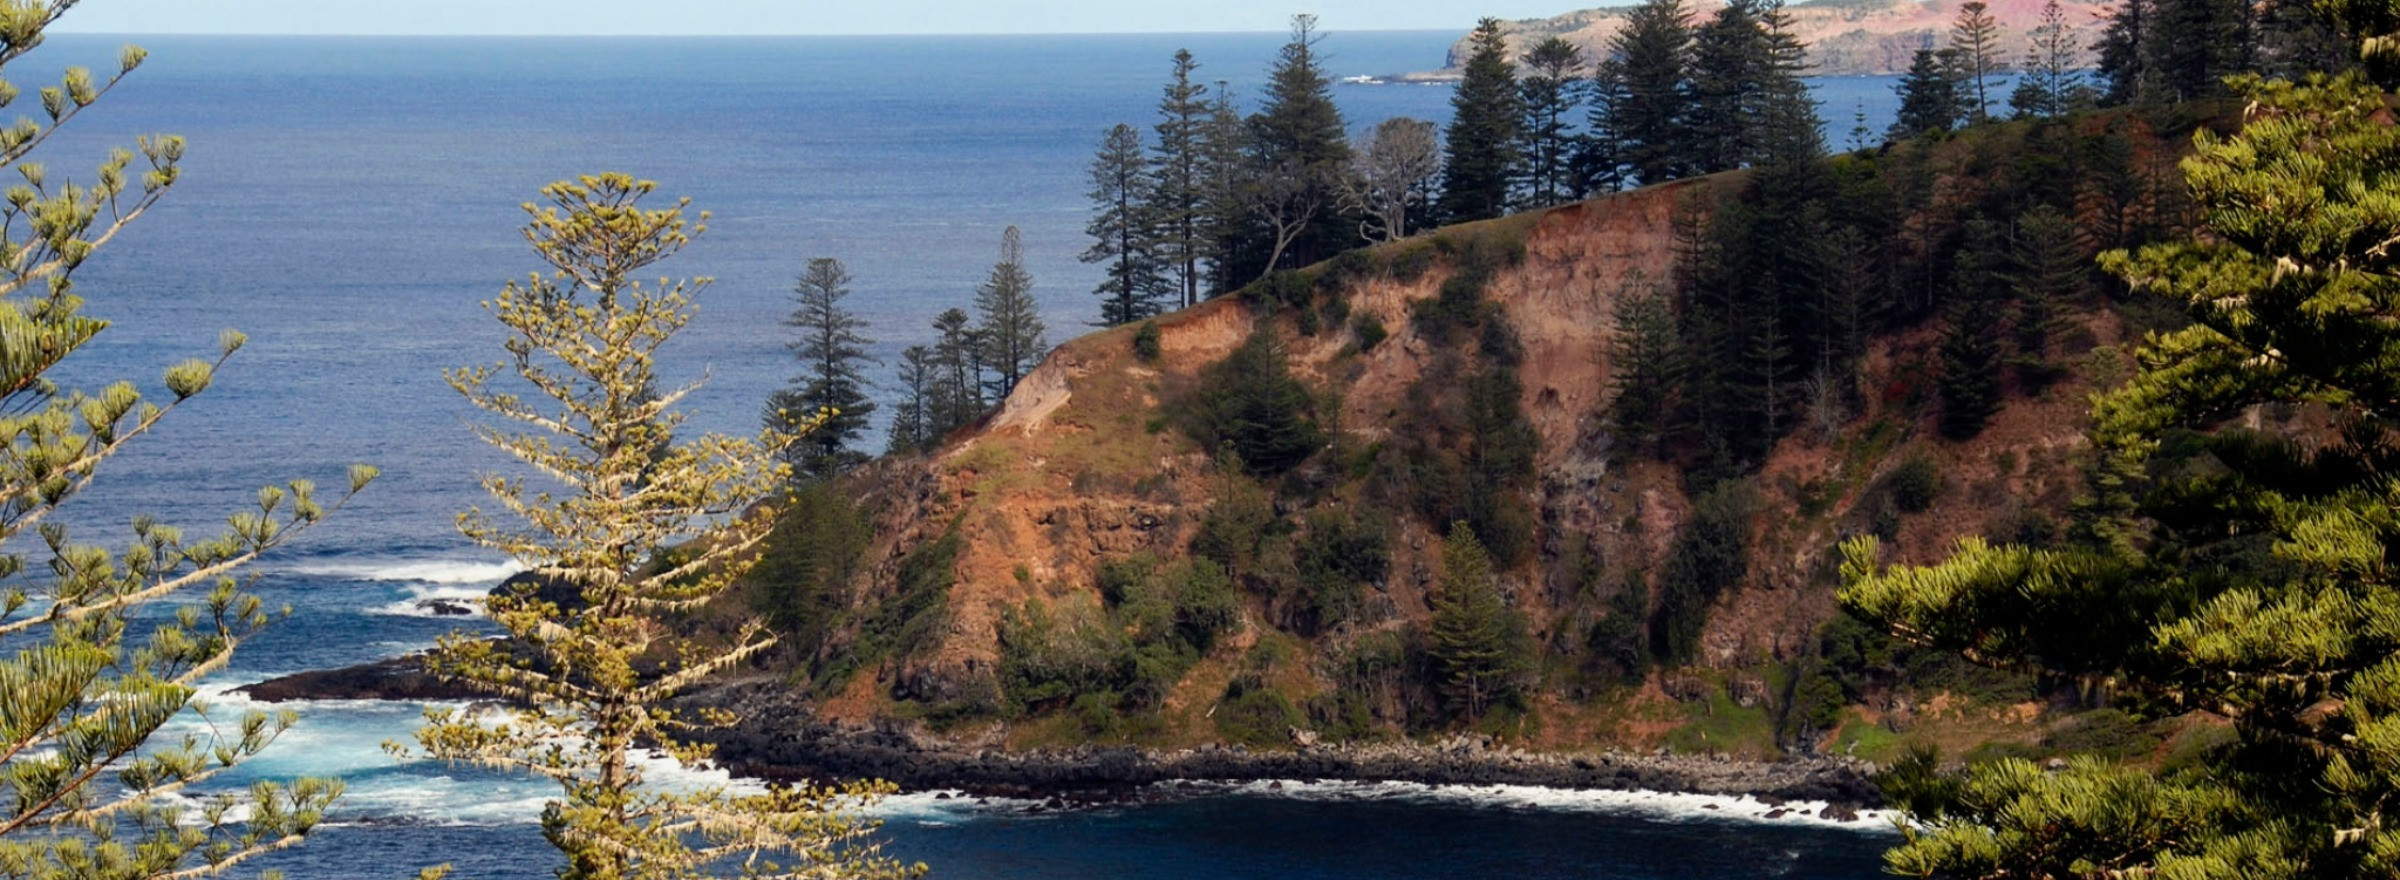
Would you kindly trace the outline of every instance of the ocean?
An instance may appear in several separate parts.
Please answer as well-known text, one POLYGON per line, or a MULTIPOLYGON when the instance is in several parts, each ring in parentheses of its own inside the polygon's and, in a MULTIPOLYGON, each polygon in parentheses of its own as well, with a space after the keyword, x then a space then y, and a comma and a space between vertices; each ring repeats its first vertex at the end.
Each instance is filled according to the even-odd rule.
MULTIPOLYGON (((119 458, 63 518, 84 539, 115 543, 135 510, 202 530, 243 505, 258 486, 304 476, 335 487, 349 462, 375 463, 385 476, 354 503, 256 568, 256 589, 292 611, 209 687, 223 710, 243 708, 229 688, 277 674, 394 657, 472 623, 433 615, 421 600, 477 597, 514 569, 454 535, 455 514, 478 501, 475 473, 502 463, 467 434, 468 410, 442 382, 442 369, 498 361, 500 330, 478 304, 537 265, 515 231, 540 184, 584 172, 628 171, 710 213, 707 233, 661 271, 714 277, 698 318, 668 349, 667 376, 709 381, 688 403, 694 430, 750 431, 764 397, 797 370, 785 349, 790 283, 810 257, 839 257, 857 278, 849 304, 870 321, 879 357, 928 340, 932 315, 969 302, 1008 225, 1018 225, 1053 341, 1081 333, 1097 315, 1098 269, 1081 263, 1089 155, 1113 123, 1149 124, 1175 49, 1193 50, 1205 81, 1225 80, 1246 101, 1258 94, 1280 33, 1202 35, 644 39, 141 38, 152 60, 35 155, 57 177, 85 178, 109 148, 154 131, 190 138, 185 182, 77 275, 79 291, 112 326, 54 376, 72 386, 129 378, 155 392, 167 364, 211 353, 219 330, 238 327, 252 340, 208 391, 119 458)), ((1297 784, 1185 791, 1158 803, 1059 813, 917 793, 882 806, 892 853, 931 864, 937 876, 982 878, 1873 877, 1889 825, 1768 817, 1765 804, 1657 796, 1297 784)), ((260 862, 304 877, 409 877, 425 865, 455 861, 464 877, 544 877, 554 864, 533 823, 548 789, 532 780, 391 759, 377 745, 407 732, 417 708, 392 703, 303 703, 301 725, 233 780, 338 774, 350 788, 331 826, 305 846, 260 862)), ((1437 66, 1452 32, 1346 32, 1333 22, 1320 50, 1334 76, 1389 74, 1437 66)), ((1354 128, 1397 115, 1447 120, 1447 85, 1339 85, 1335 96, 1354 128)), ((1889 76, 1815 80, 1837 147, 1861 106, 1878 131, 1893 112, 1889 76)), ((111 70, 120 38, 61 35, 9 71, 21 86, 48 79, 69 63, 111 70)))

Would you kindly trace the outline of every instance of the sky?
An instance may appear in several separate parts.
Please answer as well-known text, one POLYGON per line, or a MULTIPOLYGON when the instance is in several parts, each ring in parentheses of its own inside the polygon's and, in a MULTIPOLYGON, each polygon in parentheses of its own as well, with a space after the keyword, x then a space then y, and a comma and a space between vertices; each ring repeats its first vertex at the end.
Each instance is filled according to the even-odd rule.
POLYGON ((1292 12, 1313 12, 1326 30, 1469 29, 1483 14, 1509 18, 1545 17, 1589 5, 1603 5, 1602 0, 1232 0, 83 0, 54 31, 105 33, 435 35, 663 35, 942 34, 1281 31, 1292 12))

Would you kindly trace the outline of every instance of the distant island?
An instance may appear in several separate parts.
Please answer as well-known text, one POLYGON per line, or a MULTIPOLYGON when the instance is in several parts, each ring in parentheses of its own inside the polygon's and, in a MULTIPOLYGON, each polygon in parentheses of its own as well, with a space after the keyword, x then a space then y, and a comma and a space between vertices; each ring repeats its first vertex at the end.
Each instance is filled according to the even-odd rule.
MULTIPOLYGON (((1963 0, 1813 0, 1788 6, 1799 40, 1808 46, 1813 75, 1879 75, 1905 72, 1916 49, 1942 44, 1963 0)), ((1586 58, 1599 58, 1634 4, 1573 11, 1550 18, 1504 22, 1503 31, 1513 57, 1533 42, 1559 35, 1583 50, 1586 58)), ((2037 24, 2042 4, 2036 0, 1997 0, 1988 4, 2001 29, 2001 57, 2014 61, 2026 52, 2029 31, 2037 24)), ((2093 46, 2106 22, 2107 5, 2071 0, 2063 3, 2078 46, 2093 46)), ((1471 49, 1463 35, 1452 45, 1441 69, 1373 78, 1380 82, 1429 82, 1457 80, 1471 49)), ((1686 5, 1697 21, 1725 4, 1716 0, 1692 0, 1686 5)))

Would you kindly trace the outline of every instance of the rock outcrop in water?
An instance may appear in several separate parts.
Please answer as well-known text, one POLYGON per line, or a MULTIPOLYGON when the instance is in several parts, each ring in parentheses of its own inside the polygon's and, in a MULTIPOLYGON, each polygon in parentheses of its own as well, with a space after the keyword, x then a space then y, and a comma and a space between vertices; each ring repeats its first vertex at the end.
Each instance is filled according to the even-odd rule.
POLYGON ((416 702, 465 701, 486 698, 485 694, 458 683, 446 681, 426 671, 421 656, 414 654, 378 662, 329 670, 310 671, 278 677, 236 689, 237 693, 262 702, 284 702, 306 700, 387 700, 416 702))

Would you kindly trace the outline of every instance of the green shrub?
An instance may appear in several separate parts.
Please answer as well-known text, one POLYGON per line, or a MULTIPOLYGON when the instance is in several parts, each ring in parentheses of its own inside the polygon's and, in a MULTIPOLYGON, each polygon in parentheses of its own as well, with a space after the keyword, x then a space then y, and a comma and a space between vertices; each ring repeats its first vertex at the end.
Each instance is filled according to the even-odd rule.
POLYGON ((1523 238, 1516 233, 1485 229, 1471 235, 1437 235, 1434 247, 1447 257, 1452 270, 1433 298, 1410 302, 1412 321, 1421 336, 1437 345, 1450 345, 1458 331, 1483 324, 1497 314, 1497 309, 1484 298, 1484 291, 1500 269, 1521 263, 1524 252, 1523 238))
POLYGON ((1095 586, 1106 604, 1114 606, 1124 603, 1152 573, 1156 566, 1155 557, 1145 554, 1124 559, 1103 561, 1095 568, 1095 586))
POLYGON ((1227 742, 1252 747, 1268 747, 1291 743, 1290 731, 1304 720, 1286 697, 1267 686, 1263 677, 1256 673, 1236 675, 1229 685, 1213 718, 1215 729, 1227 742))
POLYGON ((1281 616, 1284 627, 1310 637, 1354 618, 1361 608, 1365 586, 1385 579, 1390 561, 1389 518, 1371 510, 1354 513, 1321 509, 1308 516, 1306 533, 1295 549, 1295 590, 1284 600, 1281 616))
POLYGON ((1205 654, 1215 646, 1219 637, 1235 628, 1240 618, 1240 596, 1232 580, 1223 569, 1210 559, 1195 559, 1182 563, 1168 573, 1167 577, 1174 596, 1174 623, 1179 639, 1196 653, 1205 654))
POLYGON ((1350 288, 1379 272, 1381 268, 1372 254, 1366 249, 1360 248, 1342 252, 1326 263, 1316 276, 1314 282, 1316 292, 1337 301, 1350 288))
POLYGON ((1790 683, 1778 723, 1778 739, 1787 744, 1806 743, 1837 726, 1847 702, 1842 685, 1821 659, 1805 658, 1789 669, 1790 683))
POLYGON ((868 512, 852 502, 840 488, 825 480, 799 486, 781 512, 761 551, 759 561, 746 576, 752 607, 780 634, 780 649, 802 658, 814 653, 841 621, 848 606, 848 588, 860 570, 873 535, 868 512))
POLYGON ((1658 659, 1671 665, 1686 662, 1698 655, 1699 639, 1714 601, 1727 588, 1738 584, 1747 573, 1747 550, 1751 516, 1757 505, 1756 492, 1747 482, 1727 482, 1697 499, 1692 517, 1670 551, 1661 579, 1659 604, 1651 623, 1651 645, 1658 659))
POLYGON ((1495 368, 1460 377, 1453 367, 1437 366, 1412 386, 1407 403, 1417 417, 1417 426, 1399 439, 1400 473, 1390 474, 1388 484, 1403 491, 1406 502, 1425 522, 1445 527, 1451 523, 1465 521, 1502 569, 1512 568, 1529 559, 1535 546, 1535 516, 1525 492, 1534 484, 1539 440, 1518 405, 1520 389, 1513 369, 1495 368))
POLYGON ((2232 725, 2203 723, 2188 726, 2177 734, 2168 745, 2167 755, 2161 763, 2161 774, 2172 774, 2179 771, 2200 768, 2215 760, 2221 760, 2223 751, 2240 747, 2240 734, 2232 725))
POLYGON ((1306 714, 1309 720, 1326 740, 1334 742, 1353 742, 1370 739, 1380 732, 1377 722, 1374 705, 1364 693, 1343 689, 1337 689, 1320 695, 1309 703, 1306 714))
POLYGON ((994 717, 1002 714, 1002 696, 997 682, 989 675, 973 675, 957 683, 951 698, 925 706, 919 716, 935 731, 944 732, 966 722, 994 717))
POLYGON ((1897 538, 1901 524, 1901 513, 1897 504, 1893 501, 1888 492, 1875 492, 1861 502, 1866 511, 1866 527, 1868 532, 1885 541, 1891 541, 1897 538))
POLYGON ((1491 276, 1490 270, 1463 265, 1455 269, 1450 277, 1444 280, 1434 298, 1410 301, 1409 306, 1413 326, 1421 337, 1438 346, 1451 344, 1458 333, 1481 322, 1486 315, 1483 291, 1491 276))
POLYGON ((1523 230, 1515 224, 1495 223, 1475 227, 1468 231, 1448 230, 1434 236, 1434 249, 1455 264, 1473 266, 1489 271, 1520 265, 1526 254, 1526 243, 1523 230))
POLYGON ((1225 571, 1238 578, 1258 568, 1261 551, 1270 539, 1289 532, 1291 525, 1276 515, 1272 503, 1263 492, 1247 487, 1237 487, 1216 500, 1203 516, 1190 550, 1197 557, 1215 562, 1225 571))
POLYGON ((875 607, 862 622, 856 639, 849 649, 830 655, 813 680, 820 692, 837 688, 859 670, 875 667, 890 659, 906 659, 934 646, 948 621, 948 593, 955 580, 954 564, 961 542, 956 530, 909 552, 900 563, 895 594, 875 607))
POLYGON ((1324 447, 1326 436, 1315 420, 1316 399, 1306 386, 1290 374, 1271 326, 1262 323, 1246 342, 1221 361, 1203 370, 1195 387, 1169 403, 1170 416, 1204 449, 1230 451, 1253 476, 1273 476, 1288 470, 1324 447))
POLYGON ((1349 300, 1342 296, 1332 296, 1320 300, 1317 311, 1327 326, 1340 327, 1350 318, 1352 309, 1349 300))
POLYGON ((1111 698, 1132 711, 1152 710, 1162 705, 1168 692, 1239 620, 1239 595, 1218 564, 1202 558, 1161 568, 1153 557, 1144 555, 1102 564, 1095 582, 1107 606, 1106 623, 1114 632, 1127 634, 1130 655, 1121 661, 1129 665, 1111 698))
POLYGON ((1107 739, 1118 737, 1122 730, 1122 713, 1118 710, 1119 699, 1116 694, 1108 692, 1091 692, 1076 696, 1069 707, 1069 713, 1075 718, 1082 733, 1089 737, 1107 739))
MULTIPOLYGON (((1411 655, 1411 643, 1401 632, 1389 629, 1366 632, 1340 646, 1339 652, 1327 660, 1334 684, 1331 691, 1312 702, 1310 715, 1324 734, 1336 740, 1358 740, 1376 734, 1379 715, 1387 706, 1406 712, 1408 696, 1421 688, 1412 671, 1421 664, 1411 655)), ((1390 719, 1405 722, 1405 718, 1390 719)))
POLYGON ((1352 331, 1357 340, 1359 351, 1371 351, 1389 336, 1388 331, 1382 322, 1372 313, 1360 313, 1354 317, 1351 323, 1352 331))
POLYGON ((2037 509, 2022 508, 1998 519, 1987 528, 1987 535, 1996 541, 2025 545, 2039 548, 2048 547, 2058 539, 2062 526, 2055 516, 2037 509))
POLYGON ((1230 691, 1214 720, 1217 731, 1229 742, 1252 747, 1269 747, 1290 743, 1290 729, 1299 725, 1304 718, 1283 695, 1263 688, 1235 693, 1230 691))
POLYGON ((1432 268, 1434 259, 1433 247, 1425 241, 1413 241, 1402 245, 1389 259, 1386 267, 1392 278, 1402 283, 1412 283, 1420 279, 1432 268))
POLYGON ((1312 286, 1306 273, 1296 270, 1280 270, 1272 273, 1260 280, 1243 288, 1242 293, 1246 301, 1265 312, 1270 313, 1287 306, 1307 306, 1312 296, 1312 286))
POLYGON ((1941 488, 1941 474, 1938 465, 1927 455, 1916 453, 1908 456, 1886 477, 1885 484, 1895 505, 1903 512, 1916 513, 1929 509, 1941 488))
POLYGON ((1132 345, 1135 356, 1145 362, 1156 362, 1162 355, 1161 331, 1155 320, 1147 320, 1138 326, 1133 336, 1132 345))
POLYGON ((1638 683, 1646 674, 1652 661, 1647 641, 1647 622, 1649 615, 1649 592, 1642 571, 1636 570, 1628 573, 1627 583, 1610 597, 1606 614, 1593 622, 1585 637, 1587 653, 1620 683, 1638 683))
POLYGON ((1034 715, 1092 693, 1114 693, 1133 681, 1136 657, 1131 645, 1099 610, 1087 604, 1068 603, 1055 609, 1039 600, 1029 600, 1024 606, 1006 611, 999 624, 1000 659, 998 664, 1000 683, 1015 713, 1034 715))

